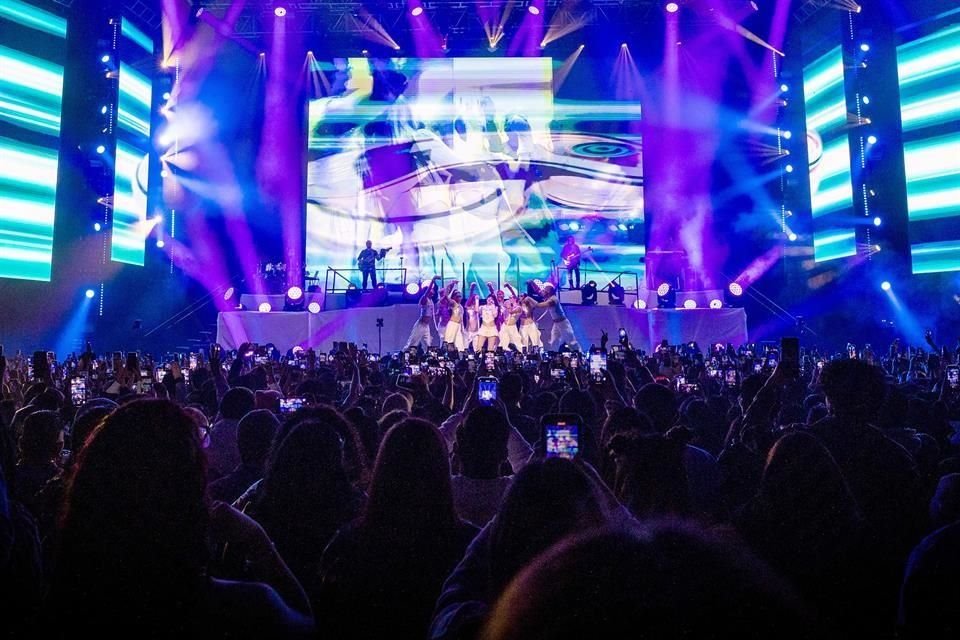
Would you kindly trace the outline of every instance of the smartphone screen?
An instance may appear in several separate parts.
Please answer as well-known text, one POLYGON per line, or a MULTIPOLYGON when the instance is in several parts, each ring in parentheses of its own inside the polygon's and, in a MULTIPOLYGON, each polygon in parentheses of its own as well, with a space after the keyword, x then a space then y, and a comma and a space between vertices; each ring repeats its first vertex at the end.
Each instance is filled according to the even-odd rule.
POLYGON ((725 383, 728 388, 736 388, 737 384, 737 374, 736 369, 731 368, 727 368, 724 372, 724 377, 725 383))
POLYGON ((947 375, 947 379, 949 386, 953 389, 960 387, 960 368, 956 365, 949 365, 946 371, 947 375))
POLYGON ((71 401, 74 406, 80 406, 86 401, 86 380, 81 377, 71 379, 70 386, 71 401))
POLYGON ((560 380, 565 378, 566 372, 563 368, 551 368, 551 377, 555 380, 560 380))
POLYGON ((302 408, 305 403, 305 399, 301 397, 293 397, 291 398, 282 398, 280 401, 280 410, 281 414, 287 414, 292 413, 302 408))
POLYGON ((544 419, 543 437, 545 445, 546 458, 557 457, 572 459, 579 453, 579 424, 559 416, 551 417, 547 415, 544 419))
POLYGON ((496 402, 498 395, 498 382, 496 378, 490 377, 480 377, 477 382, 478 386, 477 395, 479 403, 484 406, 491 406, 496 402))
POLYGON ((600 353, 591 353, 589 363, 591 379, 595 382, 602 382, 607 368, 607 358, 606 354, 600 353))
POLYGON ((154 372, 154 380, 158 383, 162 382, 165 372, 164 367, 157 367, 154 372))
POLYGON ((190 353, 188 361, 189 365, 188 365, 191 370, 196 370, 198 363, 198 358, 196 353, 190 353))

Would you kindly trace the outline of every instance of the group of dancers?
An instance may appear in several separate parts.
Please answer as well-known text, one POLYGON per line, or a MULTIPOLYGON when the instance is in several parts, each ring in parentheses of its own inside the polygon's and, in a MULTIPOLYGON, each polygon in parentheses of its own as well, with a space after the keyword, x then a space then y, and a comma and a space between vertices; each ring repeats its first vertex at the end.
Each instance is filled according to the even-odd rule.
POLYGON ((465 302, 462 292, 457 289, 458 281, 454 280, 438 291, 439 276, 434 276, 419 302, 419 316, 413 327, 406 346, 429 348, 437 345, 462 351, 472 348, 476 352, 487 350, 534 347, 556 350, 563 344, 575 349, 579 348, 572 326, 561 304, 554 285, 548 282, 539 286, 539 301, 528 295, 521 295, 509 284, 505 284, 504 290, 497 290, 491 282, 486 283, 488 294, 482 298, 477 283, 472 283, 465 302), (552 322, 548 338, 544 341, 537 322, 548 313, 552 322))

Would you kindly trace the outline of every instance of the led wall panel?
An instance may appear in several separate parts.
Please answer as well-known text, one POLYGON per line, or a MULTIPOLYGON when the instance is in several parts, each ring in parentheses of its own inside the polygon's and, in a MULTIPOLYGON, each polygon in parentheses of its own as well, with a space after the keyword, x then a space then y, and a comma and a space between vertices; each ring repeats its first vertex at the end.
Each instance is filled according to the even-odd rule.
POLYGON ((3 0, 0 4, 0 277, 42 281, 49 281, 51 277, 62 102, 62 94, 67 23, 65 19, 21 0, 3 0))
POLYGON ((942 27, 933 33, 898 47, 898 69, 900 88, 909 225, 913 273, 930 273, 960 270, 960 23, 942 27))
POLYGON ((844 61, 841 47, 837 46, 804 66, 804 94, 806 110, 807 140, 809 159, 809 175, 813 222, 815 261, 819 262, 852 256, 857 253, 855 228, 851 223, 854 208, 850 153, 847 129, 847 109, 844 79, 844 61))
POLYGON ((309 104, 306 259, 309 271, 325 271, 326 267, 350 268, 368 239, 378 248, 393 247, 383 265, 406 268, 408 281, 441 273, 458 278, 466 264, 467 280, 496 280, 500 265, 502 279, 545 277, 567 236, 573 235, 582 249, 593 249, 584 256, 581 267, 643 274, 644 241, 642 143, 639 131, 640 104, 598 99, 557 100, 553 92, 554 61, 549 58, 474 58, 434 59, 338 59, 321 69, 330 78, 331 92, 309 104))
POLYGON ((119 68, 118 73, 117 136, 111 252, 112 261, 142 266, 145 259, 145 241, 153 225, 148 215, 148 200, 152 98, 152 79, 137 69, 137 62, 146 61, 141 67, 152 68, 154 51, 153 41, 125 18, 121 23, 118 47, 119 68))

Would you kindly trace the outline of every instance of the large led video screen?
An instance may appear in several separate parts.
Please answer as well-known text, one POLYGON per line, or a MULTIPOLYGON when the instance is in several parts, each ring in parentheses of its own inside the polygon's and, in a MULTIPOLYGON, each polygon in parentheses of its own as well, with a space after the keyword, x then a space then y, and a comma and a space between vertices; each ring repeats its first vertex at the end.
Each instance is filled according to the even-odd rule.
POLYGON ((857 252, 853 205, 853 194, 844 75, 844 62, 842 50, 839 45, 807 63, 804 68, 804 89, 814 245, 814 260, 819 262, 852 256, 857 252))
MULTIPOLYGON (((637 273, 643 280, 644 212, 640 104, 602 100, 557 100, 553 88, 554 61, 550 58, 348 59, 337 59, 323 69, 331 79, 328 94, 309 103, 306 259, 308 272, 355 267, 357 255, 369 239, 377 249, 391 247, 381 266, 406 269, 407 282, 439 275, 459 278, 465 268, 469 281, 496 280, 499 265, 503 280, 514 281, 548 277, 566 238, 573 235, 582 252, 581 268, 637 273)), ((386 272, 388 283, 400 280, 400 271, 386 272)), ((603 287, 610 279, 584 275, 582 282, 593 278, 603 287)))
POLYGON ((60 138, 64 65, 67 25, 64 18, 20 0, 3 0, 0 4, 0 277, 40 281, 49 281, 51 277, 60 138))
POLYGON ((111 242, 111 260, 118 262, 142 266, 145 259, 145 242, 151 226, 148 220, 148 195, 152 99, 152 80, 142 71, 153 68, 154 60, 154 42, 126 18, 121 22, 118 49, 119 66, 118 73, 118 92, 112 233, 111 242))
POLYGON ((960 24, 953 24, 898 47, 898 61, 910 238, 913 274, 960 271, 960 24))

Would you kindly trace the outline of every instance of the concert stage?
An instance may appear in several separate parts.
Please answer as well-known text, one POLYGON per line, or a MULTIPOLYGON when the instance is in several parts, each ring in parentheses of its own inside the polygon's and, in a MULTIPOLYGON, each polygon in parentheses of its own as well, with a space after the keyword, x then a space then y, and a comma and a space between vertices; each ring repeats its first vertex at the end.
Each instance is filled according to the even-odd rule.
MULTIPOLYGON (((323 312, 316 314, 305 312, 280 312, 232 311, 219 313, 217 327, 217 340, 225 349, 235 349, 244 342, 263 344, 271 343, 283 352, 297 345, 328 350, 336 340, 365 344, 370 351, 385 353, 403 348, 419 312, 419 306, 413 303, 383 307, 361 307, 323 312), (382 345, 378 340, 377 318, 383 318, 382 345)), ((741 308, 707 309, 664 309, 642 310, 613 306, 566 306, 565 310, 583 347, 599 344, 602 329, 606 329, 614 343, 617 339, 617 331, 622 327, 626 329, 635 347, 648 350, 665 337, 672 344, 695 341, 702 346, 715 342, 742 344, 747 342, 747 326, 745 310, 741 308)), ((545 339, 549 336, 551 321, 546 317, 539 323, 545 339)))

